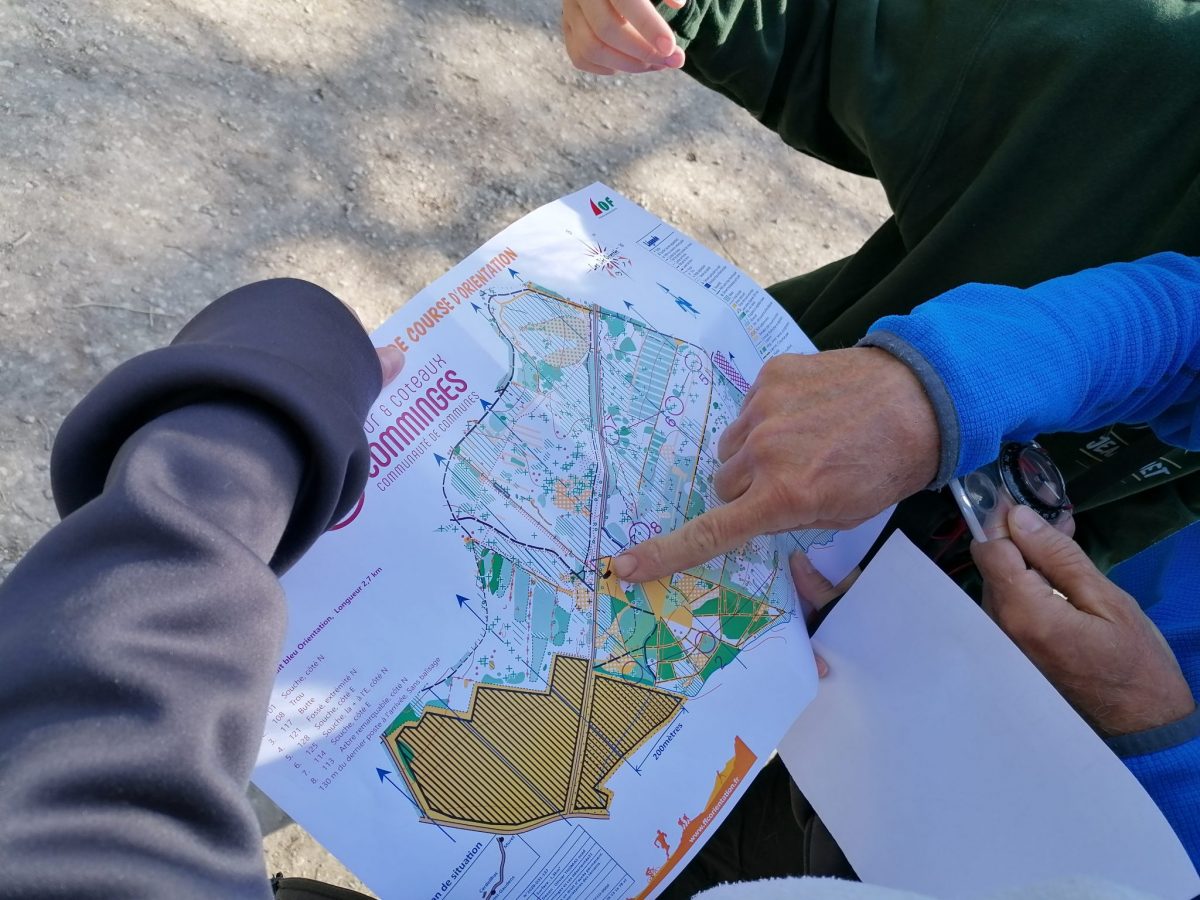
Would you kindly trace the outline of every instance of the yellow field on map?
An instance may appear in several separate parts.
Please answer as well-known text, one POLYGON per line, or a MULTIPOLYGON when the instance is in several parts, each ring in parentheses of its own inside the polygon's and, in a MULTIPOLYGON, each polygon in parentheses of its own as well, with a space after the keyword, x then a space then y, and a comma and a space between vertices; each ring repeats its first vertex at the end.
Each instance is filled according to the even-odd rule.
POLYGON ((611 794, 603 785, 617 767, 679 709, 684 697, 589 671, 589 660, 561 655, 554 658, 548 691, 481 685, 475 689, 470 707, 465 713, 427 708, 418 721, 406 722, 383 737, 428 820, 442 824, 501 833, 521 832, 563 816, 606 817, 611 794))

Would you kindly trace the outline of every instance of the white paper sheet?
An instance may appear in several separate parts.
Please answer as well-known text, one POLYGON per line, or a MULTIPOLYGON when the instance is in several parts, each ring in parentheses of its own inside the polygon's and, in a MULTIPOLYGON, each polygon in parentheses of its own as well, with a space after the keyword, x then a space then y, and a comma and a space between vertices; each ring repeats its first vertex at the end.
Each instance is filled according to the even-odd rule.
POLYGON ((819 629, 813 645, 832 668, 813 701, 781 744, 780 752, 793 777, 820 814, 864 881, 949 898, 966 898, 1054 877, 1091 874, 1175 900, 1200 894, 1200 880, 1165 819, 1132 775, 987 616, 905 538, 894 535, 819 629))

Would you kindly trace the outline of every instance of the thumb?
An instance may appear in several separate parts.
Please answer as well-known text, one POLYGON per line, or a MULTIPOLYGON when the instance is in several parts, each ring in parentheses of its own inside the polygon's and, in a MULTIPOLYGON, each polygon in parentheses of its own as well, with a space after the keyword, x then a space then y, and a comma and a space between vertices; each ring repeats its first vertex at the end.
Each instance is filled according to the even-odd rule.
POLYGON ((984 542, 972 542, 970 552, 984 580, 982 603, 985 612, 1002 624, 1035 619, 1047 605, 1047 600, 1052 597, 1051 588, 1037 572, 1029 569, 1018 547, 1009 538, 997 538, 984 542))
POLYGON ((405 363, 405 353, 395 346, 390 344, 376 349, 382 372, 382 383, 385 387, 401 373, 405 363))
POLYGON ((790 569, 797 595, 806 612, 805 620, 810 619, 809 612, 819 612, 846 593, 853 585, 861 573, 861 568, 856 566, 836 586, 814 566, 804 551, 798 550, 790 555, 789 562, 790 569))
POLYGON ((1063 633, 1082 614, 1036 570, 1027 568, 1021 551, 1011 538, 971 543, 971 553, 984 579, 982 602, 983 609, 1035 663, 1056 644, 1055 636, 1063 633))
POLYGON ((1011 539, 1029 565, 1038 571, 1055 588, 1066 595, 1075 606, 1085 610, 1089 606, 1088 599, 1098 593, 1088 589, 1102 576, 1080 546, 1075 541, 1052 526, 1030 508, 1020 505, 1009 510, 1008 519, 1011 539))
POLYGON ((820 610, 845 592, 827 579, 813 564, 802 550, 796 550, 789 558, 790 569, 798 597, 809 604, 816 610, 820 610))

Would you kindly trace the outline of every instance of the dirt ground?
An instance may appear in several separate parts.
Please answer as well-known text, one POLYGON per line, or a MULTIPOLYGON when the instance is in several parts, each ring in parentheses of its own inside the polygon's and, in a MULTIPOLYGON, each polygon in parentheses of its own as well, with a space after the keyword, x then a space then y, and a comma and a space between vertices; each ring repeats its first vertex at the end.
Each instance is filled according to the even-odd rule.
MULTIPOLYGON (((66 3, 11 0, 0 5, 0 576, 56 521, 47 472, 48 452, 63 415, 106 372, 126 358, 167 342, 187 319, 213 298, 245 282, 284 274, 312 280, 339 294, 371 328, 418 290, 524 212, 596 180, 607 183, 720 252, 766 284, 854 251, 887 213, 879 186, 802 157, 736 107, 675 72, 605 79, 574 72, 561 50, 556 0, 443 0, 437 3, 293 0, 75 0, 66 3)), ((256 794, 270 870, 356 885, 352 877, 266 799, 256 794)))

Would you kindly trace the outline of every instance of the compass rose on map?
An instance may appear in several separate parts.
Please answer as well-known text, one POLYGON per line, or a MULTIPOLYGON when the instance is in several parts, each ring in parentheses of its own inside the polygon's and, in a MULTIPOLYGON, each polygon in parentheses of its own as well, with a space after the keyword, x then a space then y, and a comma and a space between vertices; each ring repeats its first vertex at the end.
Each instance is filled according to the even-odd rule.
POLYGON ((604 271, 611 277, 629 277, 624 270, 632 265, 632 261, 626 256, 622 254, 620 245, 613 249, 607 248, 598 241, 591 243, 581 240, 586 250, 588 264, 590 272, 604 271))

